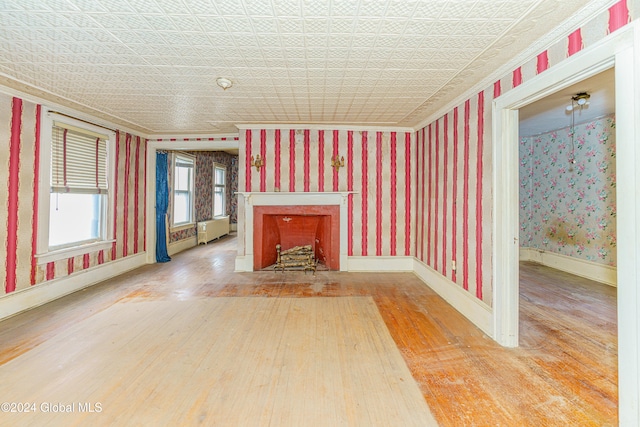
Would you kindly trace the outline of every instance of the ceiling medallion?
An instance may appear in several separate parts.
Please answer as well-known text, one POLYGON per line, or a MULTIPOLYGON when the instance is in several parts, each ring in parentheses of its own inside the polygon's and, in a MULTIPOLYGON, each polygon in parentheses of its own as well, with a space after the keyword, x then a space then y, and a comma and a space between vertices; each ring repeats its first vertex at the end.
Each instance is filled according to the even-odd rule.
POLYGON ((217 85, 223 89, 223 90, 227 90, 229 88, 233 86, 233 85, 232 81, 226 78, 222 77, 218 77, 216 80, 217 85))

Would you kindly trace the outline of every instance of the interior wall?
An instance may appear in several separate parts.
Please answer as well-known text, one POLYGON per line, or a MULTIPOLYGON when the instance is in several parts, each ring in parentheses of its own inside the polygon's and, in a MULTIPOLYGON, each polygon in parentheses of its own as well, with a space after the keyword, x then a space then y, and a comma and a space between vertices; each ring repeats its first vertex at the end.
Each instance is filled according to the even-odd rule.
POLYGON ((225 184, 226 182, 226 198, 225 215, 229 215, 230 224, 237 224, 237 198, 235 194, 238 190, 238 156, 220 151, 198 151, 190 153, 196 156, 195 208, 196 221, 204 221, 212 219, 213 187, 213 163, 223 164, 226 168, 225 184))
POLYGON ((36 251, 38 218, 41 213, 38 208, 38 191, 37 184, 40 146, 46 142, 40 139, 41 106, 25 100, 0 93, 0 176, 0 182, 8 183, 8 190, 0 200, 0 225, 0 240, 6 243, 0 246, 0 258, 6 268, 0 270, 0 279, 3 285, 0 295, 5 295, 53 280, 68 277, 99 266, 145 252, 146 192, 146 139, 121 131, 117 131, 115 160, 117 174, 109 191, 115 192, 115 206, 110 206, 114 211, 115 241, 111 249, 91 252, 44 264, 37 264, 36 251))
POLYGON ((521 247, 538 249, 610 266, 616 266, 616 200, 615 115, 611 115, 575 125, 574 145, 576 149, 572 150, 571 128, 567 127, 533 136, 522 137, 520 143, 520 237, 521 247), (573 165, 569 163, 573 151, 575 160, 573 165))
POLYGON ((491 113, 491 95, 482 91, 418 132, 418 145, 417 149, 418 163, 416 210, 418 214, 416 256, 422 263, 481 300, 491 302, 490 276, 491 264, 491 144, 490 135, 491 113))
MULTIPOLYGON (((237 224, 237 198, 235 194, 238 190, 238 156, 220 151, 180 151, 195 156, 194 197, 194 212, 196 222, 212 219, 213 181, 213 162, 224 165, 227 169, 226 174, 226 215, 230 216, 230 224, 237 224)), ((192 227, 169 231, 169 243, 174 243, 183 240, 195 238, 197 234, 196 224, 192 227)), ((173 181, 172 158, 168 155, 168 176, 169 190, 171 193, 173 181)), ((172 204, 170 198, 168 207, 169 221, 171 221, 172 213, 172 204)))
POLYGON ((411 239, 415 222, 412 204, 414 188, 412 177, 415 172, 415 148, 414 133, 402 130, 353 130, 322 128, 257 128, 240 130, 240 190, 246 192, 314 192, 355 191, 348 199, 348 256, 413 256, 415 248, 411 239), (336 170, 331 166, 331 158, 337 155, 344 158, 344 166, 336 170), (251 158, 259 155, 264 159, 264 166, 258 171, 251 164, 251 158))
MULTIPOLYGON (((492 154, 492 101, 512 89, 536 77, 571 56, 592 45, 636 18, 630 11, 625 0, 621 0, 603 13, 576 29, 568 29, 568 35, 480 91, 466 94, 466 100, 431 119, 418 131, 419 140, 425 139, 426 143, 419 142, 418 149, 422 148, 415 180, 418 190, 417 214, 420 221, 416 229, 417 258, 451 286, 459 288, 488 305, 492 305, 492 270, 493 266, 492 215, 493 195, 491 190, 493 169, 492 154), (453 272, 451 262, 455 258, 457 270, 453 272), (455 159, 452 165, 452 154, 455 159)), ((638 5, 633 2, 631 11, 635 12, 638 5)))

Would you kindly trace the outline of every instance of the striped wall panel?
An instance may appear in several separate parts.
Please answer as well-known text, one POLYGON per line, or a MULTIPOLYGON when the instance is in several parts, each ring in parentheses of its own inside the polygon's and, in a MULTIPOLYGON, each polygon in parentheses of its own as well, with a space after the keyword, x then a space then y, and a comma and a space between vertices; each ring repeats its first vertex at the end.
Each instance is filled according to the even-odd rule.
POLYGON ((244 191, 260 192, 285 191, 310 192, 345 191, 351 190, 358 193, 349 197, 349 252, 350 256, 413 256, 411 242, 413 215, 411 209, 406 209, 411 200, 412 182, 410 178, 412 163, 413 133, 384 131, 359 131, 324 129, 258 129, 241 130, 241 161, 245 163, 244 191), (258 154, 265 159, 265 166, 258 172, 254 167, 250 167, 250 159, 258 154), (330 165, 332 156, 345 157, 345 166, 336 172, 330 165))
MULTIPOLYGON (((354 190, 360 193, 349 197, 349 255, 413 255, 489 305, 491 301, 491 242, 490 235, 491 213, 491 100, 540 74, 627 24, 632 19, 626 0, 620 0, 607 10, 496 82, 493 86, 469 95, 469 99, 411 135, 389 132, 332 130, 301 130, 300 142, 296 129, 251 129, 240 135, 241 154, 245 154, 244 172, 239 179, 248 191, 272 191, 277 187, 284 191, 335 191, 354 190), (330 157, 337 152, 344 156, 347 166, 336 174, 328 165, 330 157), (260 154, 266 159, 265 171, 258 173, 250 165, 250 156, 260 154), (451 259, 456 259, 458 270, 451 269, 451 259)), ((4 263, 0 273, 4 293, 26 288, 32 284, 58 278, 144 250, 144 202, 147 190, 144 183, 146 141, 119 131, 116 158, 117 163, 115 217, 116 242, 112 250, 86 254, 44 265, 35 265, 33 253, 37 228, 34 223, 39 214, 36 201, 37 155, 41 142, 37 138, 39 123, 37 105, 0 93, 0 183, 7 186, 0 193, 0 259, 4 263)))
POLYGON ((117 149, 117 181, 116 202, 114 223, 116 230, 115 251, 93 252, 39 265, 35 256, 36 251, 39 211, 37 202, 38 192, 38 166, 41 144, 48 143, 42 137, 40 106, 9 95, 0 94, 0 181, 7 185, 0 193, 0 239, 3 243, 0 249, 0 258, 4 266, 0 270, 0 279, 3 285, 0 295, 11 293, 51 279, 61 278, 124 256, 133 255, 144 251, 145 198, 146 140, 119 131, 117 149))
POLYGON ((433 269, 483 300, 483 285, 490 280, 489 269, 491 248, 485 245, 490 240, 491 226, 491 211, 486 199, 485 189, 491 187, 491 173, 487 174, 487 165, 490 160, 490 148, 483 143, 486 139, 486 109, 490 107, 484 93, 480 93, 438 120, 417 132, 419 150, 425 149, 418 157, 419 174, 416 178, 419 188, 418 216, 419 220, 418 233, 418 258, 433 269), (457 267, 453 271, 453 260, 457 267))
POLYGON ((36 133, 36 106, 6 95, 0 95, 1 108, 0 113, 0 179, 4 188, 0 193, 0 233, 2 244, 0 251, 4 268, 0 269, 0 275, 5 293, 26 288, 31 285, 32 269, 31 258, 33 239, 31 223, 33 218, 33 200, 30 196, 33 192, 34 178, 34 162, 36 151, 35 137, 36 133))
POLYGON ((117 170, 118 180, 124 184, 124 188, 116 194, 118 201, 117 206, 123 206, 124 217, 115 219, 117 227, 122 227, 121 239, 117 239, 117 258, 134 255, 144 251, 144 233, 146 217, 145 204, 146 195, 144 191, 146 178, 145 171, 146 158, 144 154, 147 141, 143 138, 119 131, 119 144, 117 148, 120 162, 117 170))
POLYGON ((98 253, 91 256, 90 266, 104 263, 140 253, 144 251, 145 225, 146 212, 145 207, 146 189, 145 182, 146 156, 144 155, 147 141, 143 138, 124 132, 118 131, 116 137, 116 152, 114 160, 116 164, 116 176, 114 177, 113 188, 116 193, 115 204, 112 208, 115 213, 114 222, 115 242, 111 250, 101 255, 98 253))
POLYGON ((418 171, 413 180, 418 191, 415 206, 418 222, 415 230, 416 254, 417 258, 479 299, 490 305, 492 296, 491 291, 492 244, 491 239, 491 178, 492 174, 491 151, 491 102, 496 98, 557 64, 625 25, 631 20, 626 0, 621 0, 611 7, 607 12, 572 32, 566 37, 484 90, 477 93, 433 122, 416 131, 418 171), (457 269, 453 271, 451 267, 455 259, 457 269))

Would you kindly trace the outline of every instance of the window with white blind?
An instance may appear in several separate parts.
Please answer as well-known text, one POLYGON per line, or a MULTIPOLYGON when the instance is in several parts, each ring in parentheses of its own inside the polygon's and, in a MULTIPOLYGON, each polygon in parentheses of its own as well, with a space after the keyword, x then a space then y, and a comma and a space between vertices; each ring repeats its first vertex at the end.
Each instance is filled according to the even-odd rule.
POLYGON ((37 257, 40 264, 110 247, 113 236, 113 222, 111 180, 115 171, 109 160, 115 154, 115 132, 105 128, 49 111, 43 107, 41 128, 40 171, 40 179, 38 201, 38 234, 37 257))
POLYGON ((173 199, 173 214, 172 218, 173 226, 178 226, 190 224, 194 222, 194 195, 195 161, 193 157, 182 154, 174 154, 173 199))
POLYGON ((213 195, 213 217, 226 215, 226 166, 214 162, 213 187, 214 192, 213 195))
POLYGON ((54 122, 53 126, 51 162, 52 166, 51 181, 52 190, 56 192, 66 192, 92 194, 106 194, 108 189, 107 180, 107 136, 96 133, 60 122, 54 122))
POLYGON ((105 225, 108 189, 107 176, 107 136, 96 133, 61 122, 55 121, 53 125, 52 132, 51 161, 51 177, 49 215, 49 249, 61 248, 104 240, 106 229, 105 225))

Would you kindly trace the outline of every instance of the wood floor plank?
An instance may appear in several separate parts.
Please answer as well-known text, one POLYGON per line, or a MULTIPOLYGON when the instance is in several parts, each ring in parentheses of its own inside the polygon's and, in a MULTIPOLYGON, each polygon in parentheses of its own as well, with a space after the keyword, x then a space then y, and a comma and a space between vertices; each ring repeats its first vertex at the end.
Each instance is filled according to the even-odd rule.
POLYGON ((25 355, 0 366, 0 374, 7 381, 0 385, 0 395, 11 395, 20 401, 50 399, 72 406, 84 401, 99 402, 104 411, 99 414, 73 413, 9 414, 12 425, 71 425, 87 423, 94 425, 221 425, 335 426, 348 425, 386 426, 396 423, 405 426, 436 426, 425 401, 394 343, 371 297, 315 298, 273 298, 228 297, 185 301, 148 301, 120 303, 74 326, 25 355), (38 380, 20 382, 28 370, 42 373, 47 382, 41 390, 37 388, 38 380))
MULTIPOLYGON (((80 414, 74 422, 79 425, 107 422, 116 425, 136 425, 150 420, 156 425, 190 425, 212 423, 213 413, 224 414, 225 425, 242 425, 244 417, 257 417, 263 426, 270 423, 280 395, 297 392, 296 399, 305 414, 326 421, 326 425, 371 425, 382 418, 385 406, 408 404, 397 391, 403 384, 400 380, 367 398, 374 403, 368 411, 352 396, 367 385, 368 365, 355 354, 342 354, 338 349, 357 343, 376 353, 383 352, 381 344, 388 333, 439 426, 617 426, 617 321, 615 289, 531 263, 521 263, 520 348, 502 349, 446 303, 412 274, 319 272, 314 276, 296 272, 234 273, 235 241, 233 237, 177 254, 170 263, 147 266, 0 322, 0 370, 20 360, 30 360, 38 369, 18 370, 0 384, 2 395, 21 400, 43 395, 49 400, 88 402, 103 400, 116 403, 122 411, 80 414), (287 299, 314 300, 313 296, 336 299, 331 312, 335 322, 315 321, 287 306, 287 299), (208 321, 233 316, 233 304, 217 305, 208 302, 244 298, 254 301, 254 310, 230 324, 208 321), (365 297, 377 308, 370 319, 356 319, 347 297, 365 297), (287 352, 291 348, 334 355, 316 364, 287 352), (351 328, 357 321, 377 323, 385 327, 371 337, 351 328), (214 374, 211 365, 244 361, 243 368, 214 374), (221 384, 245 383, 243 396, 226 393, 221 384), (279 350, 266 356, 257 341, 281 342, 279 350), (284 337, 280 332, 288 322, 299 322, 300 329, 284 337), (254 405, 234 405, 241 397, 253 399, 254 405), (301 369, 309 374, 303 385, 296 373, 301 369), (146 331, 127 335, 132 324, 146 331), (266 368, 258 372, 251 367, 257 363, 266 368), (64 389, 66 385, 83 383, 82 387, 64 389), (276 312, 276 327, 268 324, 276 312), (171 392, 188 387, 189 393, 171 392), (40 354, 51 346, 45 360, 40 354), (347 370, 345 362, 356 362, 347 370), (96 379, 99 372, 110 374, 96 379)), ((48 413, 41 418, 47 425, 73 425, 66 414, 48 413)), ((0 425, 34 425, 26 418, 6 418, 13 415, 0 413, 0 425)), ((276 416, 279 423, 301 425, 301 415, 281 412, 276 416)), ((380 365, 393 375, 398 374, 382 361, 380 365)))

